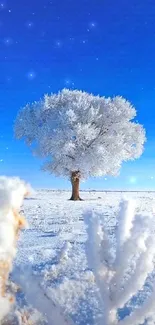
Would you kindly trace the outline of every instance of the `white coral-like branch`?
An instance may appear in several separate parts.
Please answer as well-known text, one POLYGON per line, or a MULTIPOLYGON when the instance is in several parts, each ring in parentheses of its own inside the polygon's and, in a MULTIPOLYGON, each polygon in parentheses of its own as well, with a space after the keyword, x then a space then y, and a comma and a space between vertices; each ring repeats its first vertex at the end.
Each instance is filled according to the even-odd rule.
POLYGON ((121 319, 118 312, 120 308, 124 308, 127 304, 131 303, 131 299, 136 297, 140 294, 141 290, 145 290, 145 284, 147 279, 154 269, 155 245, 155 241, 152 230, 153 222, 153 214, 143 215, 135 214, 136 202, 132 200, 122 200, 119 207, 118 218, 118 226, 116 232, 116 250, 114 255, 113 252, 114 249, 111 244, 108 235, 103 226, 103 220, 101 223, 101 217, 90 212, 85 213, 84 217, 87 228, 88 239, 86 243, 86 252, 88 263, 94 274, 97 286, 99 290, 99 295, 101 307, 103 314, 98 324, 111 325, 117 324, 124 325, 137 325, 145 323, 148 324, 154 324, 155 292, 155 282, 152 286, 152 291, 149 297, 145 299, 144 303, 140 306, 133 308, 130 314, 121 319))

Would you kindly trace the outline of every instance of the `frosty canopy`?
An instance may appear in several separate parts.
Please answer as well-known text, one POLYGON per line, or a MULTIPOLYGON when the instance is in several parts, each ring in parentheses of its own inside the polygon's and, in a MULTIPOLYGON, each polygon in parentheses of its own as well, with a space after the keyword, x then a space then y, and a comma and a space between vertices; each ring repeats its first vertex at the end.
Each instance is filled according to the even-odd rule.
POLYGON ((97 96, 80 91, 75 90, 73 91, 65 89, 56 94, 45 95, 43 99, 32 104, 27 104, 24 108, 20 110, 15 123, 15 134, 18 139, 24 138, 27 144, 31 145, 33 153, 46 158, 43 168, 48 171, 57 175, 70 176, 72 171, 80 171, 80 175, 84 177, 92 176, 113 175, 118 174, 122 161, 137 158, 142 154, 145 137, 145 132, 142 126, 132 121, 136 115, 136 110, 128 101, 121 97, 108 98, 97 96))

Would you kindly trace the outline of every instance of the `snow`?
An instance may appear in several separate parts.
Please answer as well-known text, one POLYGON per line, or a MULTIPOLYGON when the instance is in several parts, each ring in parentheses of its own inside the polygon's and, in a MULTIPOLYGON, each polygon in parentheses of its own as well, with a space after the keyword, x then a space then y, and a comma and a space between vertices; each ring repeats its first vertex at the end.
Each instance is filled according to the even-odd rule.
POLYGON ((119 320, 119 309, 125 309, 125 306, 130 303, 133 298, 139 295, 140 290, 144 290, 146 280, 154 270, 155 248, 154 228, 153 207, 152 208, 152 213, 147 212, 147 214, 141 213, 139 214, 135 213, 136 201, 131 200, 122 200, 119 205, 118 218, 119 218, 116 232, 116 248, 111 242, 103 221, 103 216, 92 212, 85 215, 85 220, 87 227, 88 239, 86 245, 86 253, 88 261, 88 264, 92 270, 95 277, 96 284, 99 290, 99 295, 102 312, 102 318, 101 316, 98 324, 112 325, 115 324, 143 324, 143 322, 154 315, 154 309, 155 305, 154 301, 155 293, 155 282, 154 284, 149 299, 141 306, 133 311, 123 319, 119 320))
MULTIPOLYGON (((134 220, 133 218, 128 218, 128 228, 124 228, 123 221, 123 217, 120 229, 118 229, 118 217, 119 205, 124 195, 120 193, 88 192, 82 192, 81 195, 84 201, 76 202, 68 201, 70 194, 69 192, 45 190, 38 190, 32 197, 25 199, 23 208, 29 224, 29 229, 24 230, 20 236, 18 246, 18 251, 11 276, 11 280, 19 286, 20 290, 11 289, 18 292, 16 292, 15 314, 19 325, 22 317, 26 318, 25 325, 27 320, 31 320, 33 324, 66 325, 76 324, 80 325, 89 324, 98 324, 99 316, 102 312, 98 295, 98 288, 96 284, 94 275, 88 265, 86 254, 87 227, 84 221, 84 216, 94 213, 99 216, 105 231, 108 235, 107 245, 112 246, 112 257, 117 245, 117 237, 122 238, 121 243, 125 243, 129 241, 129 233, 133 231, 131 225, 134 220), (123 234, 125 229, 125 237, 121 237, 118 233, 123 234)), ((138 215, 146 216, 150 215, 155 206, 155 193, 126 193, 127 198, 136 199, 135 211, 138 215)), ((139 244, 141 251, 139 267, 141 273, 142 273, 138 283, 133 282, 137 289, 146 275, 141 270, 144 261, 146 273, 152 270, 152 262, 145 253, 143 240, 151 251, 152 244, 144 236, 139 244)), ((139 300, 143 302, 146 298, 150 296, 153 283, 154 273, 152 273, 144 289, 134 302, 137 307, 139 300)), ((139 309, 136 310, 138 316, 132 316, 133 320, 127 319, 125 324, 136 324, 134 317, 141 317, 139 309)), ((127 313, 126 308, 131 311, 135 308, 131 301, 122 313, 127 313)), ((154 324, 149 312, 148 307, 144 305, 150 317, 148 324, 154 324)), ((138 219, 137 227, 142 224, 142 220, 138 219)), ((134 241, 131 248, 135 249, 135 243, 134 241)), ((154 224, 150 229, 154 233, 154 224)), ((124 257, 124 266, 128 262, 124 257)), ((144 218, 145 224, 147 226, 147 219, 144 218)), ((130 210, 126 207, 127 212, 130 210)), ((127 289, 127 296, 129 292, 127 289)))
POLYGON ((46 95, 39 101, 31 104, 29 103, 19 111, 15 122, 14 131, 17 139, 23 139, 30 147, 33 154, 43 159, 43 170, 56 175, 60 175, 69 178, 73 172, 78 172, 81 177, 85 179, 91 176, 97 176, 118 175, 123 161, 132 160, 139 158, 143 152, 144 144, 146 140, 145 133, 143 126, 135 122, 136 110, 129 101, 119 96, 108 98, 93 95, 83 91, 63 89, 56 94, 46 95))
POLYGON ((9 294, 6 289, 7 284, 6 282, 8 279, 9 274, 12 270, 12 263, 14 258, 16 254, 16 237, 20 226, 18 214, 22 203, 27 193, 30 188, 25 182, 16 177, 12 178, 4 177, 6 176, 1 176, 0 179, 0 321, 7 315, 12 306, 11 301, 13 300, 9 294))

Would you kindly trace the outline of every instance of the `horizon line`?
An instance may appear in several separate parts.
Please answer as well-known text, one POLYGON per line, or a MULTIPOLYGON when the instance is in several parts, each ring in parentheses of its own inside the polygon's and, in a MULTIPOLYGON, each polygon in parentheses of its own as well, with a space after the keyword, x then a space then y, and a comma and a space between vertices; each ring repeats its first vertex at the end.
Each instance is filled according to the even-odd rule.
MULTIPOLYGON (((147 193, 145 192, 151 193, 155 193, 155 190, 108 190, 92 189, 88 190, 90 189, 83 189, 79 191, 82 192, 106 192, 104 193, 111 192, 116 192, 120 193, 124 192, 133 193, 139 192, 140 193, 147 193)), ((37 188, 34 190, 39 191, 46 191, 44 190, 48 191, 57 192, 59 191, 64 192, 71 192, 71 190, 67 189, 60 189, 44 188, 37 188)))

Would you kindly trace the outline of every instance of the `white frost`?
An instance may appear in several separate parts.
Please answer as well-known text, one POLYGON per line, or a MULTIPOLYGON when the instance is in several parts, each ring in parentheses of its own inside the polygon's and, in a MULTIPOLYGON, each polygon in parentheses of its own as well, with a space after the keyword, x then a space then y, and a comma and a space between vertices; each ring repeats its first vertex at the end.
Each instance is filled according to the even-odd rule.
POLYGON ((111 325, 115 324, 126 325, 139 325, 149 318, 149 322, 151 321, 151 317, 153 317, 155 305, 155 284, 153 285, 151 294, 142 305, 136 308, 127 316, 123 319, 119 321, 118 314, 118 308, 124 308, 126 304, 130 302, 132 298, 137 296, 141 289, 143 291, 147 277, 154 271, 155 245, 154 235, 152 231, 153 222, 153 214, 143 215, 135 215, 135 208, 136 206, 134 201, 128 201, 126 200, 121 202, 118 217, 118 228, 116 234, 116 253, 113 261, 111 253, 112 248, 108 239, 108 235, 101 224, 103 222, 100 215, 99 217, 96 213, 95 217, 92 212, 85 213, 84 217, 87 227, 88 239, 86 245, 86 251, 89 267, 92 268, 99 291, 99 295, 101 307, 103 314, 98 324, 111 325))
MULTIPOLYGON (((12 266, 13 260, 16 254, 16 229, 18 229, 18 221, 14 214, 14 210, 18 213, 20 209, 25 196, 30 188, 26 183, 18 178, 12 178, 1 176, 0 179, 0 275, 5 273, 7 270, 4 269, 4 263, 8 263, 9 267, 8 271, 12 272, 12 266)), ((7 294, 5 297, 2 296, 1 287, 4 280, 2 275, 0 278, 0 320, 2 320, 8 313, 12 305, 7 294)), ((7 273, 6 275, 6 281, 7 279, 7 273)))
POLYGON ((15 123, 15 134, 18 139, 25 138, 27 144, 31 146, 33 153, 43 158, 48 159, 44 164, 43 169, 55 174, 70 177, 72 171, 79 171, 81 177, 86 178, 90 176, 116 175, 119 171, 123 160, 124 161, 137 158, 143 153, 143 145, 145 141, 145 132, 143 127, 133 121, 136 115, 136 111, 130 102, 119 96, 112 98, 108 98, 97 96, 84 92, 76 90, 72 91, 67 89, 64 89, 57 94, 45 95, 43 99, 32 104, 27 104, 24 108, 20 110, 15 123))

